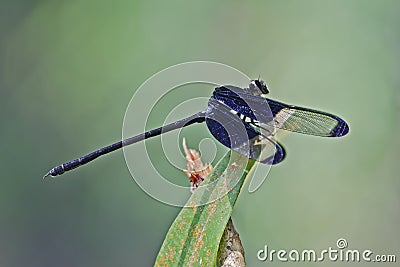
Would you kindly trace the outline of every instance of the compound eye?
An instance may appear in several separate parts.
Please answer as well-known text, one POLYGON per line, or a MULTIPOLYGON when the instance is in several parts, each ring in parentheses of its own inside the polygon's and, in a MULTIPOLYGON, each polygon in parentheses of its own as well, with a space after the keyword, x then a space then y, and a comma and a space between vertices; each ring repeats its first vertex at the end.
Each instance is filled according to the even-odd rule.
POLYGON ((267 88, 267 86, 264 81, 260 80, 256 80, 256 84, 259 89, 260 89, 263 94, 268 94, 269 92, 267 88))
POLYGON ((264 81, 260 80, 256 79, 258 80, 252 80, 250 83, 249 88, 254 91, 261 91, 262 94, 268 94, 269 92, 267 88, 267 86, 264 81))
POLYGON ((261 91, 263 81, 258 80, 254 80, 254 81, 256 84, 259 90, 260 89, 261 91))

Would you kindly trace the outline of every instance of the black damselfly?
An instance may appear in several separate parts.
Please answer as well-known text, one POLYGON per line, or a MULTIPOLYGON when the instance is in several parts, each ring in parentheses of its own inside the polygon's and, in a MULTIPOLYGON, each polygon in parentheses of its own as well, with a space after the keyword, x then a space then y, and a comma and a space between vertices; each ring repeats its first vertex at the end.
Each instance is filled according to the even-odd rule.
POLYGON ((279 143, 273 139, 274 128, 311 135, 326 137, 338 137, 346 135, 349 130, 348 124, 337 116, 324 112, 285 104, 265 97, 269 92, 265 83, 260 80, 252 80, 247 88, 241 88, 233 86, 222 86, 215 89, 209 100, 207 109, 181 120, 115 143, 97 150, 91 153, 55 167, 43 177, 60 175, 68 171, 88 163, 101 156, 121 148, 158 135, 196 123, 206 122, 208 129, 217 140, 225 146, 257 161, 268 164, 277 164, 285 158, 285 151, 279 143), (268 144, 273 147, 273 154, 265 157, 260 157, 259 153, 254 153, 256 143, 268 144), (247 146, 242 145, 247 142, 247 146))

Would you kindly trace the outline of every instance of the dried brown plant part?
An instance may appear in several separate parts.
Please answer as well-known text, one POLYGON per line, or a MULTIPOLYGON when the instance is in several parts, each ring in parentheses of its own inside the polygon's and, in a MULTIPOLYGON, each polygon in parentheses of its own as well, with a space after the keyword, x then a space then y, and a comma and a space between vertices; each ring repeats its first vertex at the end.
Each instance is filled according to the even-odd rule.
MULTIPOLYGON (((234 227, 231 217, 227 224, 220 242, 217 259, 217 266, 230 267, 242 267, 246 266, 244 256, 244 250, 238 233, 234 227)), ((211 171, 213 167, 209 164, 203 164, 200 153, 194 149, 187 149, 185 138, 183 138, 183 147, 185 152, 187 165, 188 169, 183 171, 188 175, 191 185, 191 193, 195 190, 211 171)), ((233 163, 233 167, 235 167, 235 163, 233 163)))
POLYGON ((183 171, 188 175, 191 185, 191 192, 193 192, 200 184, 211 171, 213 167, 209 164, 203 164, 200 153, 194 149, 188 149, 186 145, 186 141, 184 137, 183 140, 183 146, 186 157, 187 168, 188 169, 183 171))

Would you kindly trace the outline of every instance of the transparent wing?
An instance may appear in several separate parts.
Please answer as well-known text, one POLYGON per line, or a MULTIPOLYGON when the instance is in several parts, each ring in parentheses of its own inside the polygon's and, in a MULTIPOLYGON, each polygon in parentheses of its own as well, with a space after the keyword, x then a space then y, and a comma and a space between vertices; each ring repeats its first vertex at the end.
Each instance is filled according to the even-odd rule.
POLYGON ((312 135, 328 137, 339 137, 348 134, 349 128, 346 122, 337 116, 327 113, 315 110, 294 106, 290 106, 274 100, 267 99, 269 105, 274 116, 275 127, 280 129, 312 135))
POLYGON ((349 128, 346 122, 335 115, 320 111, 289 105, 273 100, 259 96, 252 95, 240 88, 231 86, 224 86, 214 89, 213 96, 217 99, 237 112, 270 127, 273 120, 275 128, 311 135, 330 137, 339 137, 348 133, 349 128))

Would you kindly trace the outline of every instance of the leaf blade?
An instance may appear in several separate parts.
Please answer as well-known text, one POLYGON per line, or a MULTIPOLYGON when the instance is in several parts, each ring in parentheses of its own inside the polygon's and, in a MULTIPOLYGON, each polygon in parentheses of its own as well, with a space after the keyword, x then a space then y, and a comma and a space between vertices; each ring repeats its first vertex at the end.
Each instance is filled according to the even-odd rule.
POLYGON ((155 266, 215 266, 220 241, 226 225, 232 213, 234 205, 238 197, 243 184, 246 178, 256 162, 230 150, 219 162, 207 178, 206 185, 214 185, 206 190, 196 190, 188 202, 188 207, 183 208, 171 226, 156 259, 155 266), (222 193, 223 196, 214 201, 202 206, 196 206, 196 203, 204 203, 209 199, 213 199, 222 193), (229 192, 223 195, 224 191, 232 178, 235 184, 229 192), (240 177, 237 181, 233 178, 240 177))

